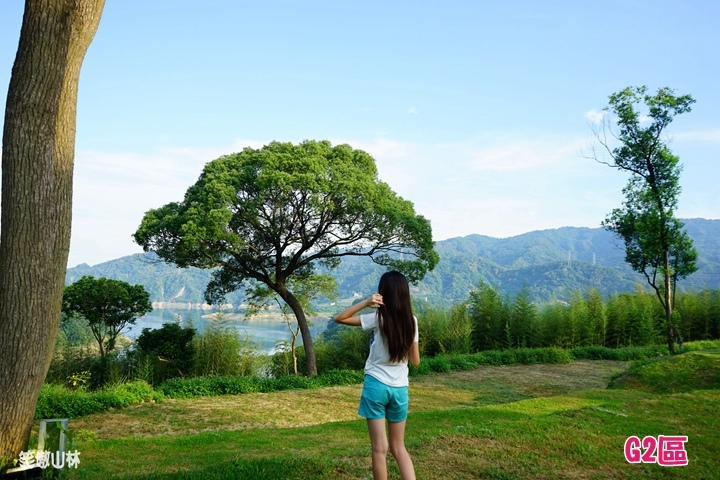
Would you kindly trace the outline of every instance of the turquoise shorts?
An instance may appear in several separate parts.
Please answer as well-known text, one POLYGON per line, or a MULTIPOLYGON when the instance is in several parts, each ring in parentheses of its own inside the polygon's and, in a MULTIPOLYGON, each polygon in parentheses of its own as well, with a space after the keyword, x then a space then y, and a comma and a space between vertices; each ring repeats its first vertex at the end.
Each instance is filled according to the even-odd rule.
POLYGON ((394 387, 386 385, 370 375, 365 375, 363 387, 359 405, 358 414, 368 419, 386 419, 390 422, 401 422, 406 420, 408 411, 408 387, 394 387))

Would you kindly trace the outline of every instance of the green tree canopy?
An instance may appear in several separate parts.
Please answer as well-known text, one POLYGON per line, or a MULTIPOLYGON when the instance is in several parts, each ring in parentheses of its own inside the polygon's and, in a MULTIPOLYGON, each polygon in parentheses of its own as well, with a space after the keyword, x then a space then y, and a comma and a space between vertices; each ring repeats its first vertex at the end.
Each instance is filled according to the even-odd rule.
POLYGON ((84 276, 64 290, 62 311, 68 315, 83 317, 88 323, 98 344, 101 358, 114 349, 117 336, 128 325, 134 324, 136 319, 152 311, 149 295, 142 285, 132 285, 123 281, 104 278, 95 278, 91 276, 84 276))
POLYGON ((183 328, 176 323, 165 323, 158 329, 143 328, 136 341, 136 346, 141 353, 147 356, 152 356, 156 376, 153 380, 160 381, 177 375, 184 376, 190 372, 194 366, 196 351, 193 340, 197 331, 193 328, 183 328), (160 367, 161 364, 165 364, 167 368, 160 367))
POLYGON ((289 277, 312 277, 316 265, 335 268, 343 256, 369 256, 377 263, 404 272, 411 281, 418 281, 437 264, 438 256, 434 249, 429 221, 415 213, 412 203, 396 195, 387 184, 379 180, 374 159, 365 152, 346 145, 332 146, 328 141, 306 141, 300 144, 273 142, 260 149, 245 148, 242 152, 221 157, 207 164, 197 182, 188 189, 182 202, 169 204, 147 212, 133 238, 146 251, 154 251, 163 259, 182 267, 217 268, 206 292, 207 302, 218 302, 227 292, 264 284, 279 296, 292 310, 298 320, 306 353, 309 375, 317 372, 310 333, 302 306, 289 287, 289 277))
POLYGON ((674 217, 681 188, 679 181, 681 169, 679 158, 670 151, 664 137, 665 131, 675 116, 690 111, 694 100, 690 95, 676 96, 670 88, 661 88, 654 94, 647 93, 647 87, 629 87, 610 96, 608 105, 605 110, 614 116, 605 115, 602 130, 597 132, 599 141, 609 154, 612 161, 602 163, 630 173, 628 184, 623 190, 625 200, 621 208, 615 209, 603 223, 604 227, 622 238, 625 244, 626 260, 635 271, 643 274, 665 310, 668 346, 674 353, 674 337, 678 335, 672 319, 674 293, 676 282, 696 271, 697 253, 680 220, 674 217), (619 141, 619 146, 612 148, 607 134, 619 141), (643 103, 647 111, 640 111, 635 107, 643 103))

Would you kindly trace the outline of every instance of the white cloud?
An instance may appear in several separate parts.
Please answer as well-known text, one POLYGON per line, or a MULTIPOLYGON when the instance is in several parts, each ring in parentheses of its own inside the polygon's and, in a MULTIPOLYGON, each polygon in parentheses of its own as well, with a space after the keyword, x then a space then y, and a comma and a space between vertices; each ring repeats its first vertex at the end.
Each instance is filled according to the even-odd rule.
POLYGON ((414 115, 418 115, 419 112, 418 111, 415 107, 411 107, 407 110, 407 114, 414 115))
POLYGON ((516 172, 546 168, 550 166, 557 166, 567 162, 569 158, 576 159, 581 148, 585 146, 586 141, 576 140, 569 141, 565 140, 557 143, 551 143, 547 141, 520 141, 501 144, 488 147, 472 148, 466 152, 470 169, 475 171, 492 172, 516 172))
POLYGON ((675 141, 686 142, 720 143, 720 129, 715 129, 713 130, 707 130, 691 131, 674 133, 672 136, 675 141))
POLYGON ((601 123, 607 113, 604 111, 600 111, 593 109, 591 109, 585 113, 584 117, 594 124, 598 124, 601 123))
POLYGON ((73 266, 81 262, 93 264, 141 251, 132 241, 130 235, 137 229, 143 216, 148 210, 160 207, 170 202, 181 201, 187 188, 197 180, 205 164, 222 155, 239 151, 246 146, 258 149, 265 143, 253 140, 237 140, 227 147, 206 149, 190 148, 166 148, 155 154, 145 155, 133 153, 78 151, 74 173, 73 216, 71 247, 69 265, 73 266))
MULTIPOLYGON (((330 139, 335 144, 344 143, 366 151, 375 158, 380 177, 399 195, 413 202, 416 212, 430 219, 436 240, 477 233, 497 237, 506 237, 538 229, 566 226, 597 226, 607 212, 620 203, 622 186, 626 179, 616 171, 581 157, 578 152, 585 140, 569 138, 553 140, 527 138, 483 139, 441 144, 400 141, 385 137, 359 139, 345 138, 330 139)), ((70 266, 82 262, 97 263, 140 251, 130 238, 147 210, 182 199, 187 188, 196 181, 205 163, 221 155, 241 150, 246 144, 258 149, 267 142, 238 139, 230 148, 205 149, 169 148, 152 155, 80 152, 76 172, 73 230, 70 266)))

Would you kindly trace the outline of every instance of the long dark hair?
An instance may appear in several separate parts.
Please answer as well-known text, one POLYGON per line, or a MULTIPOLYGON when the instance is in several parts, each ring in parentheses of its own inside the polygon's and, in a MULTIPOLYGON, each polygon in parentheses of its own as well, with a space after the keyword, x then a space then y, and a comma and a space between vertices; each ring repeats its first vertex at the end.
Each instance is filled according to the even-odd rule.
POLYGON ((378 309, 378 328, 386 344, 390 357, 390 362, 401 362, 407 357, 415 337, 415 323, 412 312, 408 281, 404 275, 396 271, 389 271, 381 276, 378 287, 378 292, 383 298, 383 304, 378 309))

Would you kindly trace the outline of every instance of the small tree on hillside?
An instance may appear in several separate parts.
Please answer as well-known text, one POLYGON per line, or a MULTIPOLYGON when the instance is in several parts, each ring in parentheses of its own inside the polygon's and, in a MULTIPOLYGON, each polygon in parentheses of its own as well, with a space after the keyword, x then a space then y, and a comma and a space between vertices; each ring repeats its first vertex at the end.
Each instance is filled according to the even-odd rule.
POLYGON ((62 312, 84 318, 88 323, 98 344, 101 358, 114 349, 117 336, 126 326, 134 324, 136 319, 152 311, 149 295, 142 285, 132 285, 123 281, 104 278, 95 278, 91 276, 84 276, 64 289, 62 312))
POLYGON ((260 149, 245 148, 242 152, 222 157, 207 164, 197 182, 187 190, 184 200, 147 212, 134 236, 135 241, 146 251, 155 251, 160 258, 182 267, 217 268, 205 294, 209 303, 219 302, 226 293, 263 284, 279 296, 289 307, 297 319, 306 355, 308 374, 315 375, 317 371, 313 343, 304 309, 288 283, 291 276, 311 276, 317 264, 333 269, 343 256, 367 256, 377 263, 402 271, 413 281, 419 281, 438 262, 429 221, 415 213, 412 203, 399 197, 383 182, 378 179, 374 159, 366 153, 346 145, 331 146, 329 142, 306 141, 298 145, 274 142, 260 149))
POLYGON ((674 353, 675 338, 680 337, 673 321, 674 294, 677 281, 696 271, 697 253, 680 220, 674 217, 680 191, 679 179, 681 168, 678 157, 672 154, 663 137, 665 130, 676 115, 689 112, 694 99, 690 95, 676 96, 670 88, 661 88, 654 94, 647 93, 646 87, 629 87, 610 96, 608 106, 603 110, 613 115, 605 115, 600 128, 595 131, 598 141, 610 157, 609 161, 601 160, 596 154, 591 157, 607 165, 630 173, 630 178, 624 190, 625 201, 622 207, 614 210, 603 222, 604 227, 624 240, 626 253, 625 259, 635 271, 643 274, 655 293, 665 312, 665 327, 669 352, 674 353), (648 110, 643 115, 634 107, 643 103, 648 110), (614 138, 620 145, 613 148, 610 143, 614 138))

